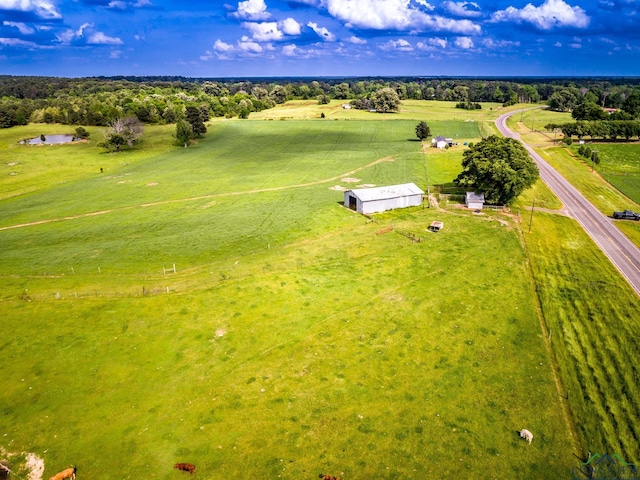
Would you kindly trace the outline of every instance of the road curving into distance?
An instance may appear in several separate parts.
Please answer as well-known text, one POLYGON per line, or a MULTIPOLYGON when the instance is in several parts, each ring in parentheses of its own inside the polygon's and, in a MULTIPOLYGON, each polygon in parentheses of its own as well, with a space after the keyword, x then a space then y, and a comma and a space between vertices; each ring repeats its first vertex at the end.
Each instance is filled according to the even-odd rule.
POLYGON ((500 116, 495 123, 499 131, 506 137, 517 139, 523 144, 538 167, 542 179, 564 205, 569 215, 580 223, 584 229, 626 279, 640 297, 640 249, 634 244, 616 227, 615 222, 600 212, 576 189, 554 169, 531 147, 522 141, 519 135, 509 129, 506 125, 507 118, 521 111, 515 111, 500 116))

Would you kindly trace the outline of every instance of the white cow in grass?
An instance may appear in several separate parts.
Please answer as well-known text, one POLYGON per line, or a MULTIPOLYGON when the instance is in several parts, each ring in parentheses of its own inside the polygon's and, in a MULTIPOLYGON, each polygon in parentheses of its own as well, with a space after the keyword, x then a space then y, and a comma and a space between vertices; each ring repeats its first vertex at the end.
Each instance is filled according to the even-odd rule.
POLYGON ((533 439, 533 435, 530 431, 526 429, 522 429, 519 433, 520 437, 528 441, 528 442, 530 445, 533 439))

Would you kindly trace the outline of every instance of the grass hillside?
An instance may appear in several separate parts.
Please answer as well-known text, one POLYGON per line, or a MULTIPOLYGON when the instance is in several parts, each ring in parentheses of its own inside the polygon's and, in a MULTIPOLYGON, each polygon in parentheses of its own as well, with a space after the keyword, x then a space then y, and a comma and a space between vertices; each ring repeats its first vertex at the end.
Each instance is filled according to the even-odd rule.
MULTIPOLYGON (((194 462, 200 478, 317 478, 320 472, 348 478, 564 478, 589 450, 637 459, 637 376, 630 358, 638 355, 635 297, 572 220, 536 211, 531 232, 519 230, 518 216, 488 213, 475 215, 451 205, 393 211, 367 219, 341 206, 344 188, 414 182, 421 186, 448 183, 458 174, 464 145, 441 152, 415 140, 416 118, 460 141, 476 141, 490 130, 499 106, 469 113, 437 102, 408 102, 398 115, 382 115, 293 102, 244 120, 210 122, 208 135, 188 150, 173 145, 171 126, 147 128, 141 146, 112 155, 97 148, 99 128, 86 143, 45 147, 20 146, 18 140, 43 133, 69 133, 63 127, 37 125, 0 131, 0 243, 0 309, 6 333, 0 341, 0 433, 0 452, 34 453, 45 460, 44 479, 73 463, 84 478, 111 479, 115 470, 133 478, 179 478, 174 462, 194 462), (444 220, 445 228, 436 235, 425 230, 432 220, 444 220), (517 436, 522 427, 535 433, 531 446, 517 436)), ((513 207, 523 224, 528 204, 554 210, 561 206, 543 185, 538 184, 513 207)))
MULTIPOLYGON (((173 462, 196 463, 199 478, 316 478, 320 472, 351 478, 446 478, 486 475, 507 479, 535 472, 537 478, 558 478, 571 467, 573 447, 540 328, 523 250, 508 218, 470 215, 460 211, 415 208, 378 215, 373 222, 342 207, 342 188, 413 181, 423 186, 427 176, 450 181, 463 150, 424 154, 414 136, 414 120, 372 120, 329 121, 310 120, 214 122, 207 137, 188 150, 171 146, 167 128, 149 128, 141 147, 115 155, 102 153, 93 143, 23 150, 5 139, 6 150, 19 157, 19 174, 2 177, 15 191, 1 201, 0 308, 8 334, 0 344, 0 362, 9 367, 0 382, 0 426, 6 451, 35 453, 45 459, 45 477, 73 463, 86 478, 109 479, 114 471, 126 471, 131 478, 177 478, 173 462), (433 219, 445 220, 445 229, 437 235, 424 230, 433 219), (535 432, 532 446, 516 435, 522 427, 535 432), (398 232, 411 233, 423 239, 417 244, 398 232)), ((479 138, 475 122, 449 122, 450 136, 479 138)))

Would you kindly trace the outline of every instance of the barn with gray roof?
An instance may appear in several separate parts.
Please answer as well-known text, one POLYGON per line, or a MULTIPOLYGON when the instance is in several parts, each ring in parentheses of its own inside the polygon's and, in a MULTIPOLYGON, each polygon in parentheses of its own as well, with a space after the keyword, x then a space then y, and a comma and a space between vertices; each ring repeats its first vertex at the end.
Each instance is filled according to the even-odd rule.
POLYGON ((371 188, 355 189, 344 191, 344 205, 349 208, 363 214, 367 214, 381 212, 394 209, 421 205, 424 192, 413 183, 371 188))

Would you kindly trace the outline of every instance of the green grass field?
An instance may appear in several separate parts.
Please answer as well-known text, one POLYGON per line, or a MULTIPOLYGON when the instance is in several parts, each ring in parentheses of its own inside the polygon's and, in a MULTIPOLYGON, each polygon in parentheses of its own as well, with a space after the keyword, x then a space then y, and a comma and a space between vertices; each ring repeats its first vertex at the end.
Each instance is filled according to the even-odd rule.
POLYGON ((526 234, 528 251, 545 320, 564 383, 567 400, 584 444, 593 452, 615 452, 629 459, 638 459, 638 448, 640 408, 640 374, 637 363, 631 360, 637 357, 639 350, 640 319, 638 312, 636 294, 575 222, 566 218, 536 213, 531 234, 526 234))
MULTIPOLYGON (((0 342, 0 363, 6 373, 0 381, 0 446, 10 452, 34 452, 45 460, 45 478, 74 463, 81 478, 110 479, 118 471, 130 478, 182 478, 172 467, 175 462, 195 462, 199 478, 317 478, 320 472, 350 478, 566 478, 584 450, 610 446, 635 459, 631 443, 636 415, 632 371, 615 355, 585 356, 556 349, 555 308, 570 308, 578 296, 555 297, 558 288, 540 289, 566 259, 547 253, 554 245, 523 248, 515 221, 500 214, 472 215, 452 206, 443 210, 415 208, 376 215, 373 222, 342 207, 342 188, 414 181, 420 185, 450 182, 458 172, 463 147, 423 154, 415 136, 415 118, 305 119, 312 105, 285 105, 276 120, 215 121, 206 137, 188 150, 172 146, 169 127, 148 128, 144 142, 134 150, 105 155, 95 144, 26 148, 13 143, 43 126, 1 131, 0 144, 18 174, 0 176, 13 193, 0 199, 0 309, 7 333, 0 342), (588 364, 597 379, 597 406, 588 409, 579 402, 574 372, 588 364), (536 291, 552 334, 551 351, 540 321, 536 291), (605 382, 598 371, 618 367, 622 381, 605 382), (438 235, 424 230, 435 218, 446 222, 438 235), (522 427, 536 435, 531 446, 517 437, 522 427), (526 258, 535 250, 543 253, 532 265, 534 285, 526 258), (603 406, 613 409, 617 424, 601 416, 603 406), (414 244, 400 231, 415 233, 422 241, 414 244), (558 363, 562 374, 558 388, 552 367, 558 363), (628 397, 617 395, 623 384, 628 397)), ((441 119, 450 137, 478 139, 481 129, 453 108, 441 119)), ((637 324, 616 328, 615 345, 636 356, 637 324)), ((586 310, 576 310, 582 322, 608 309, 592 298, 586 310)), ((532 194, 551 209, 555 202, 541 185, 532 194)), ((407 115, 429 118, 431 101, 407 115)), ((536 213, 534 239, 543 238, 536 213)))
POLYGON ((631 199, 638 205, 640 205, 640 144, 626 144, 622 145, 598 143, 590 145, 591 148, 597 150, 601 161, 600 165, 596 166, 597 171, 610 183, 631 199))

